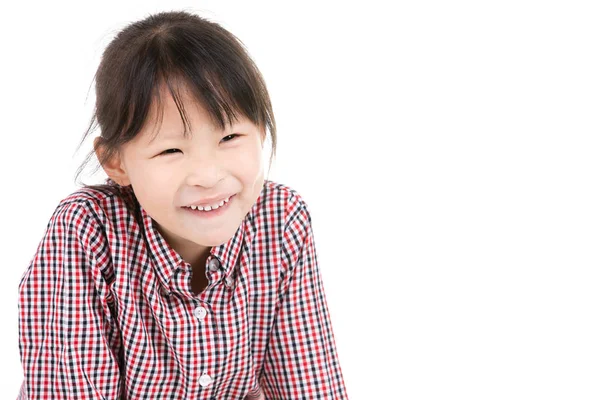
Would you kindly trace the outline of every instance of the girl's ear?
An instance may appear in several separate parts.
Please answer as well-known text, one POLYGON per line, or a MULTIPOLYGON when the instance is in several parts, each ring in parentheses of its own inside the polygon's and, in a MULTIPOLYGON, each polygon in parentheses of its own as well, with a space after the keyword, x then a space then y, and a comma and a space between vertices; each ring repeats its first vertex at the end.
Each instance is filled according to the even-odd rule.
MULTIPOLYGON (((128 177, 126 172, 123 168, 119 155, 115 154, 109 160, 105 161, 102 167, 106 173, 113 181, 117 183, 121 186, 127 186, 131 184, 128 177)), ((94 150, 99 161, 101 161, 104 154, 106 150, 103 144, 103 138, 99 136, 94 139, 94 150)))

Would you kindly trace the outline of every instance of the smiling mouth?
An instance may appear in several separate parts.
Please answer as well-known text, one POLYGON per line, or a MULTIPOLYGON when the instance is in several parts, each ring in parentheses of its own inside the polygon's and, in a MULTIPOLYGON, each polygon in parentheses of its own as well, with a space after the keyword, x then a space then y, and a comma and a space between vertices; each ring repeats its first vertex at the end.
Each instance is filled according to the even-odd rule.
POLYGON ((220 201, 216 206, 206 206, 204 207, 195 205, 189 206, 185 206, 182 208, 189 208, 198 209, 201 211, 208 211, 215 210, 219 208, 223 207, 236 195, 234 194, 233 194, 220 201))
POLYGON ((217 216, 222 214, 230 208, 230 204, 235 197, 237 195, 235 194, 230 196, 228 201, 222 205, 214 209, 207 210, 201 209, 197 209, 190 207, 180 207, 188 212, 198 216, 207 217, 212 217, 217 216))

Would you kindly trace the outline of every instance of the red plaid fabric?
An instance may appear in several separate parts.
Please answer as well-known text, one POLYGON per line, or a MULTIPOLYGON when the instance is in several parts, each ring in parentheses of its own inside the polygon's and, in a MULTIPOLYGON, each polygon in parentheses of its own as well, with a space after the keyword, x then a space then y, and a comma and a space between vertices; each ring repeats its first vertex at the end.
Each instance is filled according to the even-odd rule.
POLYGON ((310 215, 305 202, 295 190, 266 179, 261 194, 232 238, 227 242, 211 249, 206 272, 210 284, 198 295, 191 291, 191 268, 156 230, 152 219, 138 203, 130 186, 98 189, 80 188, 60 202, 53 214, 35 254, 19 285, 19 345, 24 378, 18 399, 98 399, 347 399, 315 247, 310 215))

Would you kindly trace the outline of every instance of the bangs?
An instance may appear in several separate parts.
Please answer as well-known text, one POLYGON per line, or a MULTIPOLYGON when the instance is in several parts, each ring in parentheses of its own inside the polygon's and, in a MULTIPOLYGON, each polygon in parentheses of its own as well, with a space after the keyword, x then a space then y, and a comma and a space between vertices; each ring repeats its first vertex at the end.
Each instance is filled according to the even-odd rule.
POLYGON ((191 126, 183 98, 189 99, 197 105, 207 111, 212 125, 223 131, 228 124, 230 126, 244 118, 251 120, 254 124, 264 129, 259 119, 252 120, 251 115, 245 111, 244 105, 240 103, 240 99, 235 99, 232 94, 225 91, 216 77, 207 77, 200 82, 206 83, 207 90, 204 86, 198 87, 189 78, 183 78, 179 76, 172 76, 159 78, 153 88, 148 112, 144 113, 148 118, 150 114, 155 115, 154 122, 154 128, 150 143, 154 141, 157 135, 164 116, 164 96, 171 96, 177 108, 184 126, 183 136, 187 138, 191 135, 191 126))

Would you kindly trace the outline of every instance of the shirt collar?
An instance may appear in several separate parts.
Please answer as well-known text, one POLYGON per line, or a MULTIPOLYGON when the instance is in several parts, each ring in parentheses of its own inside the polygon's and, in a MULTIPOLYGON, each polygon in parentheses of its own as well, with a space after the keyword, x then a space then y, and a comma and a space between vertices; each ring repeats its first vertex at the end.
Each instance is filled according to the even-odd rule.
MULTIPOLYGON (((140 211, 143 224, 143 232, 146 238, 148 249, 160 281, 166 291, 171 293, 171 279, 176 270, 180 268, 185 268, 186 262, 168 243, 155 227, 152 218, 136 199, 140 211)), ((266 184, 263 188, 259 197, 234 234, 229 240, 218 246, 212 246, 209 259, 213 258, 217 258, 224 269, 224 278, 229 277, 233 273, 243 246, 250 247, 258 227, 255 220, 256 212, 264 200, 266 184)), ((130 189, 134 197, 133 190, 130 189)))

